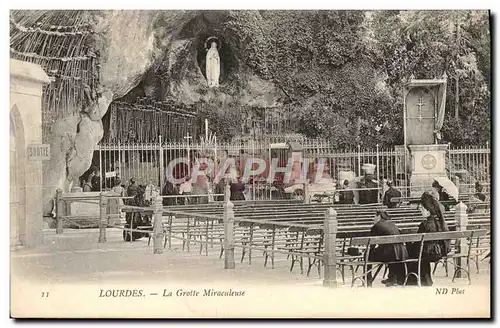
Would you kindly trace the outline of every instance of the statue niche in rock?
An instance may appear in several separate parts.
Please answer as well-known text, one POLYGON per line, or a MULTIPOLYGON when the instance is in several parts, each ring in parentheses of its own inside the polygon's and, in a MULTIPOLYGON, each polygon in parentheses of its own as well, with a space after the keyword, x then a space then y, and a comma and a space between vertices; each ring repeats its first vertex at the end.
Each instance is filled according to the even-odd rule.
POLYGON ((211 41, 211 46, 207 53, 206 58, 206 76, 208 84, 208 87, 219 87, 220 67, 220 57, 217 48, 217 44, 215 41, 211 41))

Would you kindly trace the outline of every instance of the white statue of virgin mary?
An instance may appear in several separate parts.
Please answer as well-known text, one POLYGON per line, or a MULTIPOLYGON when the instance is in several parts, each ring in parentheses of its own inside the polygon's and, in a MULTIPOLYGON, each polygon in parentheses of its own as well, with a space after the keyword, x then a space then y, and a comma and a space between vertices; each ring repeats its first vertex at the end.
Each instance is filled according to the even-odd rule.
POLYGON ((219 87, 220 65, 220 58, 218 53, 216 41, 211 43, 211 48, 208 50, 206 58, 206 75, 209 88, 210 87, 219 87))

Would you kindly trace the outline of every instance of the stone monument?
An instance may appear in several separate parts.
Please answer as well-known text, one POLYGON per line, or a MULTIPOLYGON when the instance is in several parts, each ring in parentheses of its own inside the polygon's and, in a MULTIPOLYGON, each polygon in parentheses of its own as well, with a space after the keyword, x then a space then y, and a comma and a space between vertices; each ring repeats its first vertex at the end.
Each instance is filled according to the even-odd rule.
POLYGON ((206 58, 206 76, 209 87, 219 87, 220 67, 220 57, 217 48, 217 44, 215 41, 211 41, 211 46, 207 53, 206 58))
POLYGON ((445 111, 446 95, 446 75, 442 79, 422 80, 411 80, 405 85, 403 97, 404 97, 404 128, 405 144, 408 148, 410 153, 410 169, 411 173, 410 186, 410 196, 420 196, 423 191, 431 188, 432 181, 437 177, 447 178, 445 163, 446 153, 448 145, 438 143, 441 138, 440 131, 443 125, 445 111))

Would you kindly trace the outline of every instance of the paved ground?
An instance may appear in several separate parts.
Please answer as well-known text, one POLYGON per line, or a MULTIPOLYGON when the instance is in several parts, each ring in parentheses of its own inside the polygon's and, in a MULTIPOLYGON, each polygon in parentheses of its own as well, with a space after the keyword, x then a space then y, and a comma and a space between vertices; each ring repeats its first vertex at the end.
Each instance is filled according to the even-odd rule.
MULTIPOLYGON (((213 283, 231 280, 254 284, 291 284, 311 285, 322 284, 314 267, 309 277, 301 273, 297 263, 293 273, 289 273, 290 263, 285 254, 277 254, 274 269, 269 266, 264 267, 264 258, 261 252, 254 251, 251 266, 247 260, 240 264, 241 250, 236 248, 236 270, 223 270, 224 260, 219 258, 220 245, 209 246, 209 256, 199 254, 199 245, 191 245, 191 252, 183 251, 181 242, 174 240, 171 250, 165 249, 163 254, 152 254, 152 246, 147 246, 147 239, 138 240, 131 243, 123 241, 120 230, 108 229, 106 244, 97 242, 99 233, 97 229, 79 230, 66 229, 62 235, 56 235, 53 230, 46 230, 44 245, 36 249, 22 249, 11 251, 11 271, 14 276, 21 276, 34 281, 38 280, 59 283, 93 282, 108 283, 126 281, 136 279, 147 281, 198 282, 208 281, 213 283)), ((482 262, 480 276, 473 272, 472 277, 474 284, 489 284, 489 270, 486 262, 482 262)), ((435 275, 435 285, 451 285, 451 278, 445 277, 444 268, 440 265, 435 275)), ((452 285, 463 285, 467 279, 461 279, 452 285)), ((379 278, 373 287, 383 287, 379 278)), ((346 287, 349 287, 349 278, 346 278, 346 287)))
POLYGON ((224 260, 219 258, 219 245, 210 248, 209 256, 199 254, 199 246, 192 246, 191 252, 183 251, 180 241, 173 244, 172 250, 165 249, 163 254, 152 254, 152 246, 147 246, 147 240, 124 243, 120 231, 108 229, 108 243, 98 243, 98 230, 65 230, 63 235, 55 235, 54 230, 46 231, 44 246, 34 249, 20 249, 11 251, 11 314, 16 317, 99 317, 132 318, 227 317, 334 317, 340 318, 365 317, 385 318, 390 317, 489 317, 489 298, 490 292, 488 266, 482 262, 482 274, 472 273, 473 285, 468 287, 466 278, 451 284, 451 277, 446 277, 441 266, 435 276, 435 288, 406 287, 386 288, 377 280, 372 289, 350 288, 349 277, 343 285, 339 275, 337 290, 322 287, 322 280, 313 270, 310 277, 300 273, 298 266, 291 274, 289 270, 290 262, 284 254, 277 255, 274 269, 265 266, 262 254, 254 252, 252 266, 247 261, 240 263, 240 250, 236 250, 236 268, 232 270, 223 270, 224 260), (142 298, 100 297, 101 291, 111 289, 141 289, 145 294, 142 298), (203 297, 203 291, 208 288, 223 290, 243 290, 246 294, 242 297, 203 297), (200 291, 198 297, 178 297, 174 294, 180 289, 200 291), (449 287, 448 295, 437 295, 440 287, 449 287), (464 292, 460 295, 452 295, 452 288, 459 288, 464 292), (163 297, 164 290, 173 291, 173 297, 163 297))

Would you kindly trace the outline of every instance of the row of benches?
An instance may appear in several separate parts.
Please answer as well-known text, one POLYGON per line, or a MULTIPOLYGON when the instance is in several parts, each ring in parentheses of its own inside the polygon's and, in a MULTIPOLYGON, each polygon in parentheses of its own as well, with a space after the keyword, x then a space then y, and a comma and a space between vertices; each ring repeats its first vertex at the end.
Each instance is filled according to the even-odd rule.
MULTIPOLYGON (((299 262, 303 273, 303 259, 307 258, 309 262, 307 270, 308 275, 314 265, 320 268, 323 250, 322 239, 322 226, 324 218, 324 212, 329 204, 296 204, 289 202, 283 207, 275 203, 267 202, 258 204, 254 203, 235 204, 234 210, 236 226, 234 230, 234 244, 242 249, 241 262, 247 256, 251 264, 252 250, 261 250, 265 258, 265 266, 270 258, 274 268, 274 254, 279 253, 286 253, 291 260, 290 271, 299 262)), ((169 207, 164 214, 168 214, 168 219, 164 223, 165 237, 164 248, 174 238, 183 239, 183 249, 193 242, 200 244, 200 255, 204 246, 207 254, 209 245, 221 244, 221 257, 223 253, 224 226, 222 221, 223 211, 222 204, 208 204, 193 206, 169 207)), ((336 252, 339 258, 345 258, 347 249, 357 237, 368 234, 376 210, 382 208, 378 203, 367 206, 352 205, 348 206, 336 206, 338 225, 336 252)), ((418 210, 409 208, 386 209, 395 222, 405 233, 414 232, 422 219, 418 210)), ((490 220, 488 212, 480 215, 469 216, 468 230, 483 227, 489 228, 490 220)), ((484 244, 485 248, 489 248, 489 239, 479 235, 475 243, 477 249, 484 244)), ((455 227, 454 213, 446 213, 446 219, 452 229, 455 227)), ((341 274, 344 280, 344 265, 340 265, 341 274)))

